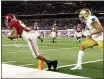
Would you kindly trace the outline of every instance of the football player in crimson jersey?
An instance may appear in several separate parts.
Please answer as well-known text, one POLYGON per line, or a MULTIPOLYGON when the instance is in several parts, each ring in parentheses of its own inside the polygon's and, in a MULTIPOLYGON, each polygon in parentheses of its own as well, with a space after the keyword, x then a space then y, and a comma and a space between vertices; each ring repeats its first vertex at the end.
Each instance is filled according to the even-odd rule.
POLYGON ((55 22, 52 26, 51 32, 52 40, 53 40, 52 43, 56 43, 56 41, 57 29, 56 23, 55 22))
POLYGON ((52 65, 55 71, 56 70, 58 62, 57 60, 52 60, 54 61, 50 60, 49 60, 44 57, 40 55, 39 56, 37 41, 37 36, 33 33, 29 32, 32 30, 30 28, 26 27, 26 25, 21 21, 17 19, 16 19, 15 15, 10 13, 10 14, 7 15, 5 19, 6 24, 9 28, 10 29, 12 30, 11 35, 8 36, 9 39, 22 38, 26 41, 28 45, 30 50, 31 50, 33 56, 38 59, 44 61, 48 66, 48 70, 52 69, 51 68, 52 65))
POLYGON ((36 36, 37 34, 38 39, 42 40, 40 41, 43 42, 43 40, 40 36, 40 33, 38 23, 35 22, 34 25, 34 29, 36 36))
POLYGON ((75 35, 77 39, 77 42, 80 42, 82 35, 82 29, 81 24, 78 24, 76 27, 75 31, 75 35))
POLYGON ((78 53, 78 57, 77 64, 75 67, 71 68, 71 70, 78 70, 82 69, 82 60, 85 52, 85 48, 86 50, 88 48, 96 45, 100 47, 101 51, 104 52, 104 42, 103 38, 104 34, 103 36, 103 30, 104 30, 100 22, 96 16, 92 15, 91 11, 88 9, 85 8, 81 10, 79 14, 79 18, 81 18, 86 24, 86 26, 89 30, 88 34, 87 32, 88 39, 87 39, 83 42, 81 43, 80 48, 78 53))

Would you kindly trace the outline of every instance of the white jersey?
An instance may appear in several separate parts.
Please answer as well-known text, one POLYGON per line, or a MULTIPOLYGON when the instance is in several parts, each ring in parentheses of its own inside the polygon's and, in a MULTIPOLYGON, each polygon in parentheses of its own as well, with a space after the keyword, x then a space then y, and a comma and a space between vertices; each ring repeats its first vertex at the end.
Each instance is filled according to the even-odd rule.
POLYGON ((40 36, 40 34, 39 27, 37 27, 35 31, 35 34, 38 36, 36 37, 40 36))
MULTIPOLYGON (((90 32, 92 32, 96 29, 91 25, 93 23, 91 22, 97 21, 100 25, 100 23, 97 17, 95 16, 89 16, 86 22, 87 27, 89 28, 90 32)), ((103 39, 103 32, 100 33, 92 35, 92 39, 96 41, 102 41, 103 39)))

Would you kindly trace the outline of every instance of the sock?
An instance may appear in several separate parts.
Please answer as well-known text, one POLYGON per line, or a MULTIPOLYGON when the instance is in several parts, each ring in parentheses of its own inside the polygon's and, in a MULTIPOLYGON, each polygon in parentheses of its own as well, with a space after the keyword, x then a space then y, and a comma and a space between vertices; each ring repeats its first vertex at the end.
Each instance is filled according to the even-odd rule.
POLYGON ((38 40, 39 38, 42 42, 43 39, 42 38, 38 36, 38 40))
POLYGON ((42 39, 39 37, 38 35, 38 39, 42 39))
POLYGON ((78 42, 78 38, 77 36, 77 40, 78 42))
POLYGON ((54 36, 54 41, 56 44, 56 38, 54 36))
POLYGON ((50 60, 42 56, 38 56, 37 60, 38 59, 44 61, 45 63, 49 63, 50 61, 50 60))
POLYGON ((80 38, 79 41, 80 43, 80 38))
POLYGON ((78 57, 77 66, 81 66, 83 55, 84 57, 84 51, 79 51, 78 57))
POLYGON ((53 44, 54 42, 54 37, 53 39, 53 44))
POLYGON ((38 62, 38 68, 39 70, 43 70, 44 68, 44 61, 40 60, 38 62))

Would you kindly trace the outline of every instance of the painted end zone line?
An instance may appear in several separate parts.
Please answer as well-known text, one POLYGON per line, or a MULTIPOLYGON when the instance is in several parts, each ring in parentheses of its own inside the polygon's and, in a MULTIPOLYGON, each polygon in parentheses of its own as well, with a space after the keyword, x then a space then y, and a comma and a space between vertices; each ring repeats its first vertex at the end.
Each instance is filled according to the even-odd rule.
POLYGON ((89 77, 85 77, 72 75, 62 73, 49 71, 43 71, 33 68, 22 67, 13 65, 6 64, 2 64, 2 78, 11 78, 9 79, 14 78, 27 78, 28 79, 33 78, 37 78, 35 79, 40 78, 87 78, 89 77))
MULTIPOLYGON (((90 61, 82 63, 83 64, 94 63, 94 62, 103 61, 104 59, 99 59, 101 60, 90 61)), ((76 65, 77 64, 73 64, 69 65, 66 65, 57 67, 57 69, 60 68, 68 67, 76 65)))

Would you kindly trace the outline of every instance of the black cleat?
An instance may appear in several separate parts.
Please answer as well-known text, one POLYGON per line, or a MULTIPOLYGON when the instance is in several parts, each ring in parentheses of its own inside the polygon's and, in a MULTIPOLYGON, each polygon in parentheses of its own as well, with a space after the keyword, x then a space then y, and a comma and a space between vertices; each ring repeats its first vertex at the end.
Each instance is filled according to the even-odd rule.
POLYGON ((51 42, 54 43, 54 41, 51 42))
POLYGON ((52 65, 55 72, 57 67, 58 62, 59 61, 56 60, 52 61, 52 65))
POLYGON ((41 39, 41 42, 43 42, 43 39, 41 39))
POLYGON ((55 43, 57 42, 56 40, 55 43))
POLYGON ((47 63, 48 67, 48 71, 52 70, 51 69, 52 61, 50 61, 47 63))

